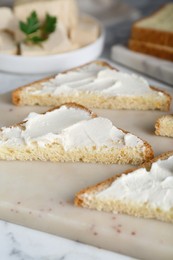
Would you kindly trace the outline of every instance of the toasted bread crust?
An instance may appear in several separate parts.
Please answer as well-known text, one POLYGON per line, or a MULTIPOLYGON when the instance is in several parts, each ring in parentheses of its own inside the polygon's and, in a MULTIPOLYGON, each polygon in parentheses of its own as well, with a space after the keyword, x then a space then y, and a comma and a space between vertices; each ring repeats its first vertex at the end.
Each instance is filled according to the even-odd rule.
MULTIPOLYGON (((12 103, 17 106, 21 105, 21 94, 22 90, 28 87, 30 87, 36 84, 37 84, 41 85, 40 84, 48 81, 52 79, 55 79, 53 78, 57 75, 52 75, 54 76, 47 77, 40 80, 35 81, 31 83, 27 84, 16 89, 12 92, 12 103)), ((98 60, 94 61, 95 65, 96 64, 103 66, 109 67, 111 69, 118 70, 114 68, 111 65, 104 61, 98 60)), ((69 72, 69 71, 73 71, 75 70, 83 67, 90 64, 91 63, 93 63, 93 62, 90 62, 81 66, 76 67, 72 69, 67 70, 62 72, 61 73, 65 74, 69 72)))
POLYGON ((132 39, 137 40, 144 42, 148 42, 150 43, 162 45, 172 47, 173 45, 173 33, 169 32, 160 31, 153 29, 142 28, 137 26, 137 22, 132 26, 132 30, 131 37, 132 39))
POLYGON ((161 46, 160 46, 137 40, 130 39, 128 43, 129 50, 130 49, 134 51, 150 55, 163 59, 170 60, 168 61, 173 61, 173 48, 165 48, 161 46))
POLYGON ((170 32, 158 30, 150 28, 144 28, 140 27, 139 22, 140 22, 153 16, 161 11, 167 4, 164 4, 157 10, 150 15, 141 19, 138 20, 133 24, 131 34, 131 39, 152 43, 161 45, 173 47, 173 32, 170 32))
POLYGON ((127 170, 108 179, 95 185, 89 187, 82 190, 75 195, 74 203, 76 206, 83 207, 85 204, 84 200, 82 196, 82 195, 87 193, 88 194, 94 194, 99 192, 105 189, 111 185, 116 179, 120 177, 124 174, 128 174, 138 169, 143 168, 150 168, 151 164, 157 161, 158 160, 163 160, 167 158, 172 155, 173 155, 173 151, 171 151, 160 155, 149 161, 134 169, 131 169, 127 170))
POLYGON ((153 86, 150 86, 150 88, 158 92, 160 92, 164 94, 166 96, 167 100, 165 104, 165 110, 163 111, 169 111, 170 109, 171 102, 172 98, 171 95, 169 95, 166 91, 162 90, 159 89, 153 86))
MULTIPOLYGON (((76 161, 95 162, 99 162, 107 164, 114 163, 119 163, 123 164, 124 163, 139 164, 152 158, 153 156, 153 151, 150 145, 146 142, 141 139, 143 141, 142 148, 145 147, 144 151, 141 147, 134 147, 134 150, 130 147, 124 147, 120 149, 115 146, 115 149, 106 150, 102 147, 97 149, 93 148, 83 149, 84 150, 75 148, 69 151, 65 151, 61 144, 55 142, 55 150, 52 143, 47 149, 51 148, 51 157, 45 148, 35 145, 35 150, 32 149, 33 153, 27 153, 27 149, 30 149, 27 145, 23 146, 15 151, 16 148, 12 149, 4 148, 1 149, 0 156, 1 159, 9 160, 13 160, 17 159, 22 160, 31 160, 40 159, 40 153, 42 160, 60 161, 62 162, 67 161, 76 161), (46 153, 45 158, 43 155, 45 150, 46 153), (56 148, 58 144, 59 148, 56 148)), ((90 110, 80 105, 73 103, 66 103, 62 105, 69 107, 73 107, 78 109, 87 111, 91 116, 92 119, 98 116, 90 110)), ((26 119, 21 122, 10 127, 20 127, 21 129, 25 128, 26 119)), ((59 108, 62 106, 58 106, 45 112, 45 113, 59 108)), ((129 133, 121 129, 125 134, 129 133)))
POLYGON ((173 137, 173 114, 168 114, 170 115, 165 115, 157 119, 156 123, 155 124, 155 134, 159 136, 173 137), (169 121, 170 119, 170 123, 168 123, 169 121))
MULTIPOLYGON (((49 80, 54 78, 56 76, 52 76, 29 84, 14 90, 12 94, 12 98, 13 104, 18 105, 28 105, 26 104, 34 105, 38 104, 40 105, 55 106, 63 104, 61 103, 76 102, 91 107, 99 108, 116 109, 139 109, 143 110, 152 109, 158 109, 163 111, 167 111, 169 110, 171 98, 170 95, 165 92, 154 87, 149 87, 153 90, 157 92, 161 92, 164 94, 163 98, 155 99, 153 101, 152 97, 149 99, 144 97, 140 98, 136 97, 116 97, 101 97, 94 94, 93 95, 85 93, 84 94, 80 94, 79 99, 72 95, 70 96, 54 96, 50 99, 48 95, 43 97, 35 95, 31 96, 30 94, 24 92, 23 90, 28 87, 41 87, 41 83, 46 82, 49 80)), ((113 67, 105 61, 95 61, 78 67, 71 70, 64 71, 63 74, 77 69, 92 63, 98 64, 109 68, 113 70, 118 70, 113 67)))
MULTIPOLYGON (((79 104, 71 102, 72 103, 65 103, 59 106, 54 107, 40 114, 46 114, 44 113, 50 112, 54 110, 58 109, 62 106, 65 106, 71 108, 69 107, 74 108, 75 108, 86 111, 87 112, 91 115, 92 118, 98 117, 96 113, 95 113, 89 109, 79 104)), ((22 126, 22 124, 23 124, 27 121, 25 120, 23 121, 22 121, 18 123, 11 126, 10 127, 22 126)), ((1 127, 0 130, 1 132, 1 127)))

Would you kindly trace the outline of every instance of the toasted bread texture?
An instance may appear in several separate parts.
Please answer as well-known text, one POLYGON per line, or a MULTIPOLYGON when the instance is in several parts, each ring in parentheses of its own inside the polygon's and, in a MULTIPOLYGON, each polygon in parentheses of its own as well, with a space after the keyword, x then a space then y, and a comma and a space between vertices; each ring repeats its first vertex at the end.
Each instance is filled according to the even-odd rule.
POLYGON ((165 59, 171 61, 173 61, 173 47, 166 46, 155 44, 150 43, 142 41, 135 40, 131 39, 130 41, 129 39, 129 45, 128 43, 129 49, 130 49, 134 51, 150 55, 154 56, 158 58, 165 59))
POLYGON ((173 3, 169 3, 164 5, 158 10, 149 16, 142 19, 134 23, 132 30, 131 38, 134 40, 151 43, 159 45, 167 46, 172 47, 173 45, 173 3))
MULTIPOLYGON (((161 155, 146 163, 136 169, 128 170, 91 187, 85 189, 76 194, 74 202, 76 206, 99 210, 100 211, 123 213, 134 216, 138 217, 147 218, 152 218, 168 222, 173 222, 173 207, 168 209, 164 209, 159 206, 159 199, 158 197, 157 205, 153 207, 152 198, 150 203, 150 197, 147 201, 140 202, 140 196, 143 196, 143 193, 146 192, 143 188, 138 195, 139 200, 129 196, 129 199, 125 192, 120 199, 116 197, 110 198, 108 194, 104 198, 99 196, 99 194, 108 189, 117 182, 121 181, 121 178, 124 178, 124 183, 136 172, 142 169, 147 171, 139 173, 138 178, 142 174, 144 178, 145 173, 147 175, 151 168, 154 163, 160 160, 166 160, 173 156, 173 151, 161 155)), ((136 180, 131 178, 131 183, 134 184, 136 183, 136 187, 134 190, 140 189, 140 185, 141 183, 136 180)), ((167 176, 163 174, 162 181, 166 181, 167 176)), ((153 185, 151 189, 155 190, 154 189, 155 180, 153 182, 153 185)), ((127 193, 130 189, 130 186, 127 185, 127 193)), ((114 189, 115 194, 119 192, 115 189, 114 189)), ((173 175, 173 167, 171 172, 173 175)), ((159 174, 159 171, 155 174, 159 174)), ((167 202, 165 198, 165 203, 167 202)), ((168 166, 171 167, 171 164, 168 166)))
POLYGON ((158 135, 162 136, 173 137, 173 115, 166 115, 161 117, 156 121, 155 128, 155 134, 158 135))
POLYGON ((69 103, 48 111, 44 114, 39 114, 31 113, 27 119, 22 122, 10 127, 4 127, 0 129, 0 160, 37 160, 59 162, 98 162, 108 164, 115 163, 124 164, 128 163, 135 164, 139 164, 153 157, 153 150, 149 144, 133 135, 117 128, 113 127, 111 131, 113 135, 110 139, 110 131, 106 132, 101 130, 99 125, 97 124, 96 119, 102 120, 101 125, 106 119, 106 129, 111 122, 107 119, 98 117, 93 112, 82 106, 73 103, 69 103), (119 136, 119 134, 129 136, 130 134, 130 143, 132 137, 135 142, 135 145, 124 145, 124 139, 116 141, 119 136), (102 144, 97 140, 101 140, 102 144), (103 137, 105 141, 102 142, 103 137), (55 113, 57 115, 53 117, 55 113), (53 128, 55 130, 49 130, 53 128))
MULTIPOLYGON (((62 92, 59 94, 55 94, 49 91, 44 92, 44 88, 45 84, 50 85, 55 80, 55 76, 37 81, 19 88, 13 91, 12 96, 12 100, 13 104, 20 106, 25 105, 58 106, 64 103, 75 102, 91 108, 119 109, 149 110, 156 110, 169 111, 171 99, 170 95, 165 92, 154 87, 150 87, 151 91, 150 93, 143 95, 144 94, 138 95, 130 95, 122 95, 111 94, 107 95, 101 92, 96 92, 92 91, 88 91, 84 90, 76 93, 72 92, 66 93, 62 92)), ((56 78, 61 77, 65 74, 68 78, 69 73, 75 73, 81 69, 85 70, 88 66, 99 66, 103 69, 106 69, 110 71, 118 71, 106 62, 102 61, 95 61, 85 65, 62 73, 57 75, 56 78)), ((127 89, 130 89, 130 85, 129 87, 127 83, 127 89)), ((88 80, 86 77, 84 80, 88 80)))

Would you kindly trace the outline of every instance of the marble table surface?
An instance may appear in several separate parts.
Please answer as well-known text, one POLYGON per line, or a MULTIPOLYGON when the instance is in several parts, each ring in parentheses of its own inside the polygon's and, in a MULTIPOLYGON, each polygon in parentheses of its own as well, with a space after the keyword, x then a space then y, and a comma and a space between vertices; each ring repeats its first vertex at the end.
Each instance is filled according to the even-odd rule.
MULTIPOLYGON (((116 260, 132 260, 132 258, 108 251, 76 242, 63 238, 27 228, 2 221, 0 221, 0 259, 5 260, 60 260, 95 260, 99 259, 116 260)), ((10 91, 15 88, 43 77, 43 75, 19 75, 4 73, 0 72, 0 94, 10 91)), ((106 49, 104 53, 104 57, 108 57, 110 50, 110 46, 114 43, 124 43, 129 36, 131 23, 130 22, 121 24, 121 30, 119 30, 119 25, 107 28, 107 42, 106 49)), ((136 0, 128 0, 127 3, 136 4, 136 7, 140 9, 142 14, 147 14, 153 10, 157 6, 168 0, 160 0, 152 2, 148 0, 134 1, 136 0)), ((166 86, 151 79, 150 83, 162 87, 166 86)), ((8 2, 0 0, 0 4, 6 3, 8 2)), ((118 69, 123 67, 116 65, 118 69)), ((7 0, 10 4, 11 0, 7 0)))
MULTIPOLYGON (((0 259, 7 260, 57 260, 61 259, 66 260, 95 260, 99 259, 116 260, 128 260, 133 258, 126 256, 104 250, 94 247, 86 245, 63 238, 48 234, 38 231, 27 228, 2 221, 0 221, 0 259)), ((43 75, 21 75, 4 73, 0 72, 0 94, 10 91, 15 88, 43 77, 43 75)), ((166 85, 156 81, 148 78, 150 83, 150 84, 164 88, 166 85)), ((114 63, 117 68, 129 71, 129 70, 119 65, 114 63)))
MULTIPOLYGON (((0 259, 5 260, 68 260, 100 260, 104 259, 111 260, 129 260, 133 258, 126 256, 104 250, 94 247, 86 245, 63 238, 45 233, 2 221, 0 221, 0 259)), ((11 74, 0 72, 0 94, 10 91, 18 87, 36 80, 48 75, 25 75, 11 74)))
POLYGON ((0 221, 0 259, 5 260, 105 260, 103 259, 112 260, 129 260, 133 258, 124 256, 111 252, 94 247, 86 245, 66 239, 41 232, 12 224, 4 221, 0 221))

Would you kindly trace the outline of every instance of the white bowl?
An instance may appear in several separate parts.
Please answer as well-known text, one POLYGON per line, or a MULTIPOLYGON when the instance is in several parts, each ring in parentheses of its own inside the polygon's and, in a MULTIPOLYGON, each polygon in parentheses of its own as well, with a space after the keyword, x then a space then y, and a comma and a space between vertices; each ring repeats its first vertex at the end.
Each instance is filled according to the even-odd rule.
POLYGON ((14 55, 0 54, 0 71, 10 72, 12 73, 29 74, 57 72, 69 69, 73 67, 78 66, 91 61, 99 57, 103 50, 105 38, 105 34, 104 29, 100 25, 101 31, 99 38, 93 43, 79 49, 73 51, 55 55, 40 56, 36 56, 30 57, 14 55))

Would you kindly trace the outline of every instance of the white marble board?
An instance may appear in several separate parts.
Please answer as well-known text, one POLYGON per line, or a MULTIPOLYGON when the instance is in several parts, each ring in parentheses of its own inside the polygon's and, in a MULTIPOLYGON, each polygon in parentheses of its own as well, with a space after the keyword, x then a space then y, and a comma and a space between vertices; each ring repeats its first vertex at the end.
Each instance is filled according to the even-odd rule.
MULTIPOLYGON (((146 259, 173 259, 173 225, 159 221, 142 219, 119 214, 111 214, 73 207, 73 201, 75 193, 87 186, 103 180, 133 166, 108 165, 76 163, 70 163, 32 162, 10 162, 0 161, 0 219, 61 236, 85 243, 139 258, 146 259)), ((123 111, 95 110, 97 114, 111 119, 115 125, 130 131, 151 143, 154 149, 156 155, 172 149, 173 140, 169 138, 158 137, 154 135, 154 124, 156 119, 166 113, 157 111, 123 111)), ((10 98, 10 94, 2 94, 0 97, 0 127, 5 125, 8 126, 22 120, 30 111, 37 111, 41 112, 47 110, 47 108, 33 107, 16 107, 11 104, 10 98)), ((173 94, 173 89, 167 88, 169 92, 173 94)), ((170 110, 173 111, 173 106, 170 110)))
POLYGON ((173 86, 173 62, 165 60, 149 55, 144 54, 130 50, 128 48, 121 45, 113 45, 111 49, 111 59, 118 63, 135 70, 144 74, 173 86))

